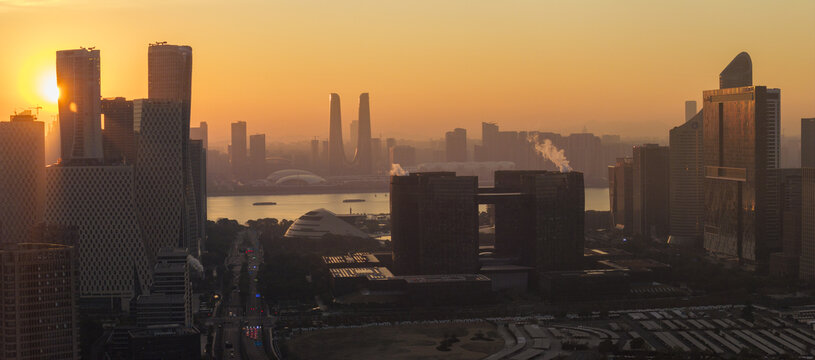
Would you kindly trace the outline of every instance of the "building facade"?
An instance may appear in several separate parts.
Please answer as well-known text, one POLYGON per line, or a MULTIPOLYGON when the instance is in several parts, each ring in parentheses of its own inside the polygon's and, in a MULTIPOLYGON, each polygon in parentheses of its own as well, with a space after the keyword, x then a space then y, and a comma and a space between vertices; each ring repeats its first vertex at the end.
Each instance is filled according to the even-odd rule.
POLYGON ((446 159, 447 162, 467 162, 467 150, 466 129, 457 128, 452 131, 448 131, 445 135, 446 159))
POLYGON ((707 251, 719 256, 736 260, 745 265, 766 264, 770 252, 777 251, 780 247, 778 236, 779 229, 770 227, 774 211, 771 207, 777 194, 769 194, 768 170, 776 159, 772 144, 779 141, 770 139, 769 130, 775 120, 770 115, 768 105, 777 95, 761 85, 704 91, 704 106, 705 212, 704 246, 707 251))
POLYGON ((267 172, 266 159, 266 138, 264 134, 249 135, 249 155, 248 160, 249 168, 249 172, 252 179, 265 179, 268 174, 267 172))
POLYGON ((468 176, 455 176, 455 173, 442 172, 438 173, 415 173, 405 176, 392 176, 390 194, 393 249, 395 272, 401 275, 451 274, 467 274, 476 273, 479 267, 478 258, 478 229, 477 178, 468 176))
POLYGON ((815 281, 815 168, 802 168, 801 203, 801 243, 799 267, 799 279, 807 281, 815 281))
POLYGON ((34 227, 43 221, 45 201, 45 159, 44 124, 28 111, 19 114, 11 115, 11 122, 0 122, 0 170, 0 227, 0 243, 12 243, 27 242, 34 227))
POLYGON ((329 98, 330 104, 329 144, 328 145, 328 166, 329 174, 338 175, 344 172, 346 159, 343 146, 342 133, 342 126, 340 100, 339 94, 331 93, 329 98))
POLYGON ((18 244, 0 244, 0 277, 2 284, 0 291, 0 319, 0 359, 60 359, 71 360, 80 358, 79 339, 79 324, 77 308, 77 270, 75 249, 71 246, 41 243, 22 243, 18 244))
POLYGON ((63 161, 74 159, 102 159, 103 153, 101 118, 100 71, 100 50, 83 49, 63 50, 56 53, 56 65, 57 85, 61 91, 58 102, 60 125, 61 156, 63 161))
POLYGON ((182 153, 187 153, 188 141, 185 137, 183 118, 183 104, 177 101, 144 99, 134 100, 134 119, 138 125, 136 129, 139 137, 135 171, 137 203, 140 223, 147 253, 150 258, 155 259, 157 250, 166 247, 190 249, 190 253, 197 253, 198 240, 194 235, 199 231, 197 226, 198 216, 191 217, 187 205, 185 174, 192 174, 183 170, 186 166, 182 153))
POLYGON ((636 146, 633 151, 633 233, 649 239, 667 239, 669 230, 670 208, 670 164, 669 148, 652 144, 647 144, 640 146, 636 146))
POLYGON ((618 158, 616 164, 608 167, 609 171, 609 190, 611 226, 616 229, 621 231, 625 235, 633 235, 633 158, 618 158))
POLYGON ((246 122, 242 121, 231 123, 230 162, 231 164, 233 176, 239 179, 245 178, 248 170, 247 143, 247 129, 246 122))
POLYGON ((669 183, 670 193, 670 240, 672 244, 678 244, 698 246, 702 237, 704 213, 704 178, 703 155, 703 116, 700 111, 683 124, 670 130, 669 140, 670 162, 670 179, 669 183))
POLYGON ((46 169, 46 201, 45 224, 69 226, 76 228, 78 239, 79 281, 79 295, 85 305, 115 312, 127 310, 135 288, 146 294, 151 283, 151 277, 147 254, 142 238, 140 215, 137 211, 133 166, 126 165, 104 166, 52 165, 46 169))
POLYGON ((124 163, 131 164, 135 163, 136 151, 135 136, 133 118, 133 103, 121 97, 116 98, 101 100, 101 110, 104 118, 103 141, 104 159, 106 163, 124 163))
POLYGON ((801 118, 801 167, 806 168, 815 168, 815 118, 801 118))

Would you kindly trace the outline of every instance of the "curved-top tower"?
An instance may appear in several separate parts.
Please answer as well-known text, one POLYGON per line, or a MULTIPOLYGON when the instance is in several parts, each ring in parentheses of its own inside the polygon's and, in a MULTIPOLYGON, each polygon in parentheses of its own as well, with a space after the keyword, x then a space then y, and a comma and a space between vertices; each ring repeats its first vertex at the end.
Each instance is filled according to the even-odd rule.
POLYGON ((362 93, 359 98, 358 129, 356 153, 355 154, 354 163, 359 173, 366 175, 371 173, 372 167, 371 140, 371 123, 370 116, 369 93, 362 93))
POLYGON ((329 138, 328 157, 329 163, 328 165, 330 174, 335 175, 341 174, 343 172, 346 160, 343 147, 342 134, 341 112, 339 95, 335 93, 330 93, 330 129, 329 138))
POLYGON ((720 89, 740 87, 748 86, 752 86, 752 62, 748 52, 741 52, 734 58, 720 74, 720 89))

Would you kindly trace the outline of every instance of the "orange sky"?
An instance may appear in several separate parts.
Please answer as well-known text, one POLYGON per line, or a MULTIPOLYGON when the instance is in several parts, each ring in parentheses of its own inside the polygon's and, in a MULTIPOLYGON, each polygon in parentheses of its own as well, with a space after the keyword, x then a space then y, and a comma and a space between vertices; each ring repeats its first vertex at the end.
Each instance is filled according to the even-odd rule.
POLYGON ((373 136, 405 138, 439 137, 453 127, 467 127, 470 137, 479 138, 481 121, 497 121, 503 128, 571 132, 587 128, 590 132, 666 138, 668 129, 682 123, 685 99, 701 101, 701 91, 718 87, 717 73, 740 51, 747 50, 753 58, 755 84, 782 88, 782 126, 784 135, 798 135, 801 117, 815 117, 815 1, 609 1, 603 0, 531 1, 393 1, 147 0, 135 1, 0 0, 0 112, 8 113, 37 104, 44 106, 41 119, 50 120, 57 108, 43 93, 53 79, 55 50, 94 46, 102 51, 102 96, 146 97, 147 91, 147 43, 160 41, 193 46, 193 123, 206 120, 210 125, 210 143, 217 146, 227 139, 229 122, 246 120, 250 133, 266 132, 270 141, 292 141, 328 136, 328 93, 340 93, 345 127, 357 116, 357 98, 360 92, 371 93, 373 136))

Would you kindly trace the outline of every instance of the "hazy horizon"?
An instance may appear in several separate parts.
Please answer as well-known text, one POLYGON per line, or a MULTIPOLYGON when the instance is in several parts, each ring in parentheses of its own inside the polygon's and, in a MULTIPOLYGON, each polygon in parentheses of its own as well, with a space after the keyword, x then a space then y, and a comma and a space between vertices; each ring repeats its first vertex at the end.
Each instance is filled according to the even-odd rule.
POLYGON ((792 1, 779 4, 751 1, 733 5, 692 1, 665 4, 631 0, 626 6, 599 1, 577 3, 524 1, 485 4, 462 1, 398 3, 372 1, 272 3, 257 1, 230 3, 180 1, 166 2, 28 1, 0 0, 0 30, 26 35, 4 38, 6 53, 0 61, 0 110, 7 114, 36 105, 42 106, 40 119, 47 122, 57 113, 56 104, 48 97, 49 85, 55 82, 54 67, 56 50, 94 46, 101 51, 102 97, 147 97, 147 44, 159 41, 193 46, 192 125, 208 121, 212 145, 227 141, 231 121, 246 120, 249 134, 266 133, 268 142, 291 142, 328 136, 328 93, 335 92, 341 96, 344 131, 356 117, 359 93, 371 93, 372 136, 414 139, 440 138, 447 129, 466 127, 469 138, 479 138, 481 121, 496 122, 506 130, 540 130, 567 133, 619 134, 625 137, 666 138, 669 129, 684 122, 684 100, 701 101, 701 91, 718 88, 718 74, 741 50, 751 53, 755 85, 782 88, 782 133, 786 136, 799 134, 801 117, 815 117, 815 46, 800 46, 815 43, 815 1, 792 1))

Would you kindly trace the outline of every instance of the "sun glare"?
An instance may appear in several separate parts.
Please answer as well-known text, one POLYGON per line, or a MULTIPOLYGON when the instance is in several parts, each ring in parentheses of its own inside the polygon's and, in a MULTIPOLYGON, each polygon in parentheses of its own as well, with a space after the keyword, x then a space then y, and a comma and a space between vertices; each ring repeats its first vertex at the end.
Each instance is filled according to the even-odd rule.
POLYGON ((50 71, 43 74, 40 78, 38 86, 38 90, 41 97, 45 100, 52 103, 56 103, 58 100, 60 92, 56 82, 56 75, 50 71))

